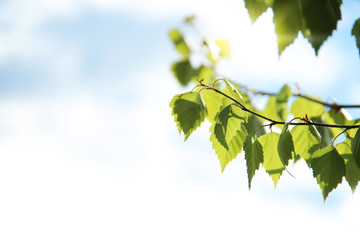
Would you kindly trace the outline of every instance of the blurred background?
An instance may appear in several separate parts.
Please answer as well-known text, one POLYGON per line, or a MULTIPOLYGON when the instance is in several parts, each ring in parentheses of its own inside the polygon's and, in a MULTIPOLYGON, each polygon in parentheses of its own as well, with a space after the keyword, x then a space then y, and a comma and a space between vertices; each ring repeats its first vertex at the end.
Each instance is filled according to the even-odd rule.
MULTIPOLYGON (((267 238, 288 239, 321 238, 335 239, 355 236, 360 212, 360 196, 357 190, 354 195, 345 181, 332 192, 325 203, 310 169, 300 162, 289 169, 296 179, 284 173, 274 191, 271 178, 261 169, 254 177, 251 192, 248 188, 245 162, 242 155, 230 163, 223 174, 209 139, 209 123, 205 124, 184 143, 183 137, 178 134, 169 106, 172 96, 188 90, 180 87, 170 71, 171 63, 179 58, 168 37, 168 30, 178 26, 187 15, 195 14, 202 32, 210 39, 228 39, 231 50, 231 58, 220 63, 218 71, 244 84, 266 91, 278 91, 283 84, 300 84, 306 92, 331 102, 334 96, 339 103, 360 104, 360 61, 354 38, 350 36, 351 27, 360 12, 360 1, 348 0, 342 5, 343 17, 332 37, 326 41, 316 57, 309 43, 300 36, 279 58, 271 11, 266 12, 253 26, 241 0, 210 1, 78 0, 1 0, 0 5, 0 239, 254 239, 267 238)), ((360 118, 359 110, 350 112, 355 118, 360 118)))

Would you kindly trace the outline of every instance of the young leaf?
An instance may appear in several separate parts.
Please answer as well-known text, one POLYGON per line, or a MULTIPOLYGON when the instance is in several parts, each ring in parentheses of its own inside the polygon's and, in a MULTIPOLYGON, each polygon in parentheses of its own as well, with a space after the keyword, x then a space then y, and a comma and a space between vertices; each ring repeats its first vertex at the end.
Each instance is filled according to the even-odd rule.
POLYGON ((281 89, 279 93, 276 98, 276 110, 278 115, 282 121, 284 121, 286 120, 287 112, 287 104, 288 98, 292 96, 291 88, 286 84, 281 88, 281 89))
MULTIPOLYGON (((334 112, 336 111, 331 110, 325 113, 324 116, 325 121, 329 124, 340 125, 351 125, 351 121, 347 118, 349 115, 349 113, 344 109, 340 109, 342 110, 334 112)), ((332 135, 334 136, 338 135, 341 131, 341 129, 335 128, 328 128, 332 131, 332 135)))
POLYGON ((227 150, 229 150, 229 148, 228 144, 236 134, 237 131, 244 122, 246 121, 247 113, 242 110, 238 107, 233 105, 229 105, 223 109, 219 114, 216 121, 214 128, 214 133, 216 138, 223 147, 227 150))
POLYGON ((291 131, 291 136, 292 134, 295 150, 295 152, 301 156, 304 160, 309 160, 311 156, 314 152, 320 148, 321 138, 320 134, 319 133, 314 126, 294 126, 291 131))
MULTIPOLYGON (((294 117, 300 117, 305 116, 306 113, 310 118, 322 115, 325 109, 323 105, 310 101, 304 98, 299 97, 296 101, 292 104, 290 112, 292 113, 294 117)), ((321 99, 313 97, 311 97, 318 100, 322 100, 321 99)))
POLYGON ((191 80, 195 72, 189 60, 187 59, 185 59, 180 61, 172 63, 171 69, 177 79, 182 86, 186 86, 191 80))
POLYGON ((326 147, 315 152, 314 153, 311 159, 311 167, 313 170, 313 175, 317 180, 317 181, 320 186, 325 201, 328 195, 332 190, 336 188, 338 184, 342 182, 342 179, 346 172, 345 169, 345 165, 344 160, 333 146, 334 145, 330 145, 326 147))
POLYGON ((319 49, 323 43, 332 33, 336 29, 338 20, 341 20, 340 2, 337 0, 302 0, 302 10, 304 21, 306 26, 302 32, 305 38, 307 38, 311 44, 317 54, 319 49))
POLYGON ((183 55, 187 59, 190 52, 190 49, 185 41, 184 37, 183 36, 178 29, 172 29, 169 33, 170 38, 173 42, 175 46, 179 53, 183 55))
POLYGON ((265 12, 270 5, 271 1, 265 0, 245 0, 245 6, 247 9, 252 22, 253 24, 259 16, 265 12))
POLYGON ((263 115, 264 115, 269 118, 275 120, 279 120, 279 121, 283 120, 283 116, 279 116, 279 110, 278 112, 279 107, 277 105, 276 97, 274 96, 270 96, 267 104, 263 113, 263 115))
POLYGON ((220 110, 222 105, 222 102, 224 97, 220 94, 219 94, 212 90, 204 90, 200 93, 204 101, 208 112, 207 117, 207 119, 211 122, 213 122, 214 121, 216 116, 220 110))
MULTIPOLYGON (((258 128, 262 126, 262 124, 258 117, 251 114, 248 117, 247 121, 244 124, 245 128, 246 128, 248 133, 252 133, 258 129, 258 128)), ((266 133, 264 129, 265 128, 261 128, 257 131, 256 136, 259 137, 265 134, 266 133)))
POLYGON ((172 108, 172 114, 177 125, 179 133, 183 132, 185 136, 185 141, 189 137, 192 132, 198 127, 199 127, 204 120, 207 113, 206 107, 204 106, 203 102, 199 93, 195 92, 189 92, 187 93, 181 94, 174 96, 170 103, 170 107, 172 108))
POLYGON ((360 129, 358 129, 353 140, 352 147, 352 149, 353 155, 355 162, 360 169, 360 129))
POLYGON ((263 149, 259 141, 255 138, 254 133, 252 134, 247 136, 244 143, 245 159, 246 159, 248 178, 248 186, 250 190, 251 186, 252 179, 255 174, 256 170, 260 169, 259 168, 260 163, 263 163, 264 159, 263 153, 263 149))
POLYGON ((274 16, 273 21, 275 25, 275 30, 277 35, 278 41, 278 50, 280 56, 282 51, 289 45, 294 41, 302 27, 301 25, 302 23, 299 0, 274 0, 272 8, 273 8, 274 16))
POLYGON ((262 146, 263 150, 264 161, 262 165, 266 171, 271 177, 274 183, 275 188, 281 175, 285 168, 280 159, 278 154, 277 147, 280 135, 276 133, 271 132, 260 137, 259 141, 262 146))
POLYGON ((230 140, 226 142, 228 148, 225 148, 219 141, 215 135, 214 131, 216 123, 213 123, 210 129, 211 133, 210 139, 212 143, 212 146, 216 153, 220 161, 222 172, 223 172, 228 163, 232 160, 241 152, 245 139, 246 135, 247 137, 247 132, 243 124, 240 124, 235 132, 235 134, 230 140))
POLYGON ((288 164, 290 159, 292 159, 294 151, 294 145, 292 137, 289 130, 288 131, 289 123, 286 123, 283 128, 281 134, 279 138, 278 146, 277 147, 280 159, 284 166, 285 168, 288 164))
POLYGON ((354 37, 355 37, 356 41, 356 45, 359 50, 359 55, 360 53, 360 18, 358 18, 355 22, 352 29, 352 32, 351 32, 354 37))
MULTIPOLYGON (((240 93, 237 89, 238 88, 235 88, 231 82, 226 79, 223 79, 226 85, 225 89, 222 92, 228 95, 239 102, 240 104, 245 105, 245 102, 240 93)), ((229 104, 231 104, 235 102, 230 99, 226 98, 224 98, 224 106, 226 106, 229 104)))
POLYGON ((193 74, 193 75, 191 80, 196 81, 198 80, 196 79, 203 79, 204 82, 202 83, 207 84, 208 84, 212 82, 214 79, 214 70, 213 68, 209 68, 203 65, 201 65, 201 66, 197 68, 193 74))
POLYGON ((216 43, 217 45, 220 49, 220 56, 222 57, 229 58, 230 56, 230 48, 227 40, 218 39, 217 41, 216 39, 216 43))
POLYGON ((345 162, 346 168, 346 172, 345 176, 346 180, 351 188, 353 193, 354 193, 360 179, 360 169, 355 162, 351 149, 352 143, 351 139, 346 139, 345 141, 337 145, 336 148, 339 154, 341 155, 345 162))
POLYGON ((287 99, 292 96, 291 88, 286 84, 280 89, 279 95, 278 93, 277 98, 277 102, 281 104, 281 103, 285 103, 289 100, 287 99))
MULTIPOLYGON (((333 132, 330 128, 318 126, 316 126, 317 131, 319 132, 321 137, 321 141, 320 148, 323 148, 331 144, 332 144, 333 139, 334 137, 333 132)), ((323 120, 323 116, 319 116, 321 117, 313 117, 312 116, 311 121, 319 123, 327 123, 323 120)))

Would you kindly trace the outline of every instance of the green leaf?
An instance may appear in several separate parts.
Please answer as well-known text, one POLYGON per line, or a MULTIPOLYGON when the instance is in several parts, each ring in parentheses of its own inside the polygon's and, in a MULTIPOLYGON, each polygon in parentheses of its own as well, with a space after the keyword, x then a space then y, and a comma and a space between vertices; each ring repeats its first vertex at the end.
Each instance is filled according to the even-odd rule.
MULTIPOLYGON (((246 128, 248 133, 252 133, 258 129, 258 128, 262 126, 262 123, 257 116, 250 114, 248 117, 247 121, 244 124, 245 128, 246 128)), ((264 129, 265 128, 261 128, 257 131, 256 136, 259 137, 265 134, 266 133, 264 129)))
POLYGON ((278 115, 282 121, 286 121, 287 111, 287 104, 288 98, 292 96, 291 88, 286 84, 285 84, 281 89, 279 93, 276 98, 276 110, 278 115))
POLYGON ((358 167, 360 168, 360 129, 358 129, 353 140, 352 149, 354 159, 358 167))
POLYGON ((272 132, 267 134, 260 137, 259 141, 262 146, 263 150, 264 161, 262 165, 266 171, 271 177, 274 183, 275 188, 281 175, 285 168, 279 157, 277 147, 279 140, 280 135, 277 133, 272 132))
POLYGON ((243 99, 245 104, 247 107, 247 108, 254 109, 254 108, 251 104, 251 99, 250 97, 246 92, 239 90, 239 92, 243 99))
POLYGON ((192 132, 198 127, 199 127, 204 120, 207 113, 206 107, 204 106, 203 102, 199 93, 195 92, 189 92, 187 93, 181 94, 174 96, 170 103, 170 107, 172 108, 172 114, 177 125, 179 133, 183 132, 185 136, 185 141, 189 137, 192 132))
POLYGON ((356 41, 356 45, 359 50, 359 55, 360 53, 360 18, 358 18, 354 23, 351 34, 355 37, 356 41))
POLYGON ((222 102, 224 97, 220 94, 212 90, 207 90, 205 89, 200 93, 205 103, 208 113, 207 118, 210 122, 214 122, 216 116, 220 110, 222 105, 222 102))
MULTIPOLYGON (((226 86, 224 90, 222 92, 228 95, 234 99, 236 100, 243 105, 245 105, 245 102, 240 93, 237 89, 231 82, 226 79, 223 79, 224 83, 225 81, 226 86)), ((225 98, 224 101, 224 106, 228 105, 229 104, 236 103, 230 99, 225 98)))
POLYGON ((294 145, 292 137, 289 130, 288 131, 289 123, 286 123, 283 128, 281 134, 279 138, 277 149, 278 149, 279 156, 281 161, 285 168, 288 165, 289 161, 289 160, 293 158, 294 149, 294 145))
POLYGON ((291 131, 291 136, 292 134, 295 150, 295 152, 301 156, 304 160, 309 160, 314 152, 320 148, 321 138, 320 134, 319 133, 314 126, 294 126, 291 131))
POLYGON ((187 59, 186 59, 176 62, 173 63, 171 69, 177 79, 182 86, 186 86, 191 80, 193 76, 195 73, 195 71, 192 66, 189 60, 187 59))
POLYGON ((214 131, 216 123, 213 123, 210 129, 211 133, 210 139, 212 143, 212 146, 216 153, 220 161, 222 172, 223 172, 228 163, 235 158, 241 152, 245 139, 246 135, 247 137, 247 132, 242 123, 235 132, 235 134, 231 140, 227 142, 228 149, 227 149, 220 143, 215 135, 214 131))
MULTIPOLYGON (((321 141, 320 148, 323 148, 331 144, 333 144, 332 143, 334 136, 332 130, 329 128, 328 127, 316 126, 317 131, 319 132, 321 137, 321 141)), ((311 121, 319 123, 326 123, 323 118, 323 116, 319 117, 313 117, 312 116, 311 121)))
POLYGON ((196 17, 195 15, 191 15, 189 16, 184 19, 185 23, 189 24, 193 24, 194 21, 196 17))
POLYGON ((292 96, 291 88, 286 84, 280 89, 279 95, 278 93, 277 98, 277 102, 280 103, 285 103, 289 100, 287 99, 292 96))
POLYGON ((337 23, 341 18, 340 4, 342 4, 337 0, 302 0, 302 11, 305 24, 306 25, 302 31, 304 37, 308 39, 317 54, 319 49, 323 43, 328 37, 332 35, 333 30, 337 29, 337 23))
POLYGON ((275 25, 275 31, 277 35, 278 41, 278 50, 280 56, 282 51, 289 45, 294 41, 302 27, 302 19, 300 9, 300 4, 299 0, 274 0, 273 6, 272 6, 274 14, 273 21, 275 25))
POLYGON ((263 149, 260 143, 253 134, 251 134, 246 137, 244 145, 245 157, 247 166, 248 180, 248 185, 250 190, 251 186, 252 179, 255 174, 256 170, 260 169, 259 168, 260 163, 263 163, 264 159, 263 153, 263 149))
POLYGON ((236 134, 237 131, 240 127, 245 121, 247 116, 247 113, 242 110, 238 107, 233 105, 229 105, 221 111, 217 117, 217 120, 214 127, 214 133, 216 138, 223 147, 227 150, 229 150, 229 148, 228 144, 233 138, 236 134))
POLYGON ((230 56, 230 49, 229 44, 227 40, 218 39, 217 41, 216 39, 216 43, 217 45, 220 49, 220 56, 223 57, 229 58, 230 56))
POLYGON ((269 118, 274 120, 281 121, 283 120, 281 115, 280 117, 278 113, 278 110, 277 101, 275 96, 270 96, 267 104, 263 113, 263 115, 264 115, 269 118))
MULTIPOLYGON (((300 97, 292 104, 290 112, 292 113, 294 117, 302 117, 306 115, 304 114, 307 114, 309 118, 319 116, 323 114, 325 109, 323 105, 313 102, 301 97, 300 97)), ((315 97, 309 96, 310 97, 315 99, 321 101, 321 99, 315 97)))
POLYGON ((191 80, 196 81, 198 80, 196 79, 202 79, 205 81, 202 83, 206 84, 210 84, 214 79, 214 70, 213 68, 209 68, 205 66, 201 65, 200 67, 196 69, 191 80))
POLYGON ((345 176, 346 180, 351 188, 353 193, 355 192, 357 186, 360 179, 360 169, 355 162, 351 149, 352 143, 351 139, 346 139, 345 141, 337 145, 336 148, 339 154, 341 155, 345 162, 346 168, 346 172, 345 176))
POLYGON ((344 160, 339 154, 332 144, 326 147, 315 152, 314 153, 311 159, 311 167, 313 170, 313 175, 317 180, 317 181, 320 186, 325 201, 328 195, 332 190, 336 188, 338 184, 342 182, 342 179, 346 172, 344 160))
POLYGON ((252 21, 252 23, 254 23, 258 17, 264 13, 272 3, 274 1, 270 0, 245 0, 245 6, 247 9, 250 17, 252 21))
MULTIPOLYGON (((349 117, 349 114, 345 111, 347 110, 340 109, 342 110, 338 111, 331 110, 325 113, 324 116, 325 121, 329 124, 340 125, 347 125, 347 124, 351 125, 351 121, 347 118, 347 114, 349 117)), ((328 128, 332 131, 332 135, 335 136, 339 134, 342 130, 339 128, 328 128)))
POLYGON ((187 59, 190 52, 190 49, 187 44, 183 36, 178 29, 173 29, 169 32, 169 36, 170 38, 173 42, 175 46, 179 53, 183 55, 187 59))

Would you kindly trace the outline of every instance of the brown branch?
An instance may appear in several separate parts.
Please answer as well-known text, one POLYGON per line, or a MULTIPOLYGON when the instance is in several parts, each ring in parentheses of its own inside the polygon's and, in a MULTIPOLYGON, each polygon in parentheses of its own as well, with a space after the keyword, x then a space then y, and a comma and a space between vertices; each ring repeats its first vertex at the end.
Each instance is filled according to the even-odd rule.
MULTIPOLYGON (((311 97, 304 95, 300 93, 294 93, 291 95, 303 98, 313 102, 317 103, 335 110, 339 110, 342 108, 360 108, 360 105, 343 104, 339 104, 333 103, 333 104, 321 101, 311 97)), ((261 91, 254 89, 253 88, 237 84, 241 87, 240 88, 244 89, 249 92, 251 92, 256 95, 256 94, 260 95, 273 96, 279 95, 276 93, 261 91)))
MULTIPOLYGON (((231 100, 239 107, 244 111, 248 112, 256 116, 266 120, 270 122, 271 124, 269 125, 278 125, 276 124, 283 125, 284 125, 288 122, 279 121, 272 119, 251 110, 246 107, 238 101, 232 97, 213 87, 209 86, 205 84, 201 81, 199 81, 201 86, 208 90, 212 90, 218 93, 231 100)), ((305 122, 296 122, 298 123, 289 122, 289 125, 305 125, 310 126, 308 125, 324 127, 337 128, 345 128, 347 129, 360 128, 360 125, 341 125, 331 124, 312 122, 310 121, 305 118, 300 118, 305 122)))

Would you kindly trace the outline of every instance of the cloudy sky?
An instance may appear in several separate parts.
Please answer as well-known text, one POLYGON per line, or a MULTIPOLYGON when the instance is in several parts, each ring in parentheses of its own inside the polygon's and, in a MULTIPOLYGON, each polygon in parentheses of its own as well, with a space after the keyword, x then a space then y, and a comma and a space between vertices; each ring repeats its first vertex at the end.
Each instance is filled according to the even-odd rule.
MULTIPOLYGON (((331 101, 334 96, 339 103, 360 103, 360 59, 349 31, 360 10, 360 1, 343 1, 343 19, 333 37, 326 42, 317 57, 305 39, 300 38, 278 58, 271 10, 252 25, 241 0, 211 1, 76 0, 2 0, 0 7, 0 239, 247 239, 274 238, 281 239, 328 238, 333 239, 353 236, 358 226, 357 221, 360 211, 360 195, 351 193, 350 187, 345 183, 332 192, 325 203, 310 170, 301 162, 290 169, 297 179, 283 174, 275 191, 270 177, 262 169, 255 176, 250 192, 247 187, 246 167, 242 156, 230 163, 223 175, 210 143, 207 123, 184 143, 175 126, 168 105, 172 95, 185 91, 176 82, 169 70, 171 62, 179 58, 167 37, 169 29, 178 26, 185 16, 196 14, 203 33, 211 39, 224 38, 230 40, 231 59, 222 62, 219 71, 242 83, 265 90, 277 90, 285 83, 302 85, 305 91, 331 101)), ((353 111, 354 117, 360 117, 360 112, 353 111)))

